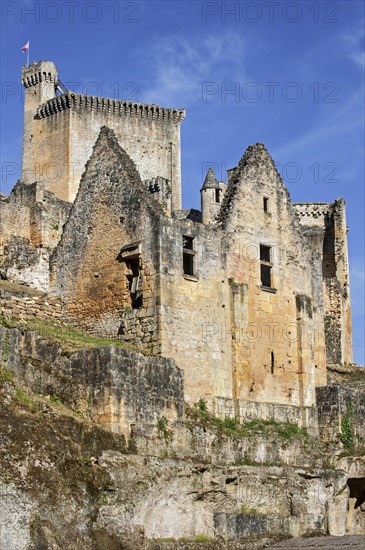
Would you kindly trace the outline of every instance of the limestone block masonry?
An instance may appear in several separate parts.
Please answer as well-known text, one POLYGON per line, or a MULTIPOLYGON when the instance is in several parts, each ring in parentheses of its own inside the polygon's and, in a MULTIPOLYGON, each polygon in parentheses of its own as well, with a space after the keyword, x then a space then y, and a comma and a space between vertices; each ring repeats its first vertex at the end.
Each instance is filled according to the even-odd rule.
POLYGON ((261 419, 296 423, 316 434, 332 413, 341 425, 341 395, 329 393, 339 407, 331 413, 318 409, 320 388, 327 388, 327 366, 352 362, 351 312, 345 202, 342 198, 329 203, 294 204, 266 147, 260 143, 249 146, 236 166, 228 170, 228 183, 219 182, 210 168, 201 187, 201 212, 181 209, 180 127, 186 113, 182 110, 73 93, 64 88, 54 62, 42 61, 23 68, 22 77, 25 93, 22 180, 18 182, 9 197, 0 196, 0 277, 42 291, 38 297, 3 293, 2 315, 26 321, 34 316, 60 324, 70 324, 95 335, 117 338, 144 352, 172 359, 184 374, 184 399, 192 405, 203 398, 211 412, 220 417, 233 417, 238 421, 261 419))
POLYGON ((111 346, 79 351, 66 355, 58 345, 48 341, 40 335, 29 330, 8 329, 0 326, 0 363, 15 373, 21 384, 27 383, 34 392, 55 394, 72 409, 81 412, 105 428, 117 434, 123 434, 129 439, 133 426, 137 425, 140 430, 150 433, 156 429, 156 424, 162 416, 170 422, 183 419, 184 413, 183 373, 172 360, 155 357, 147 357, 135 352, 111 346), (38 366, 31 370, 33 363, 38 366))

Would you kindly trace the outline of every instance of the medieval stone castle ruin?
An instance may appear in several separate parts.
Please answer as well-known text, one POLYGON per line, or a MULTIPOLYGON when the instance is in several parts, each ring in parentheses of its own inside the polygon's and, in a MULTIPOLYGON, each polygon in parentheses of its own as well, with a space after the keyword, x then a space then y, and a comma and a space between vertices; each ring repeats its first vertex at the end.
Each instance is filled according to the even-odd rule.
MULTIPOLYGON (((173 359, 184 375, 185 400, 193 404, 203 397, 216 416, 234 416, 238 419, 263 418, 295 422, 317 432, 319 402, 326 395, 327 364, 352 363, 351 318, 345 202, 293 204, 271 157, 263 144, 250 145, 237 165, 228 171, 228 184, 218 181, 210 168, 201 189, 201 211, 181 209, 180 125, 186 114, 181 110, 77 94, 64 90, 54 63, 42 61, 23 68, 22 79, 25 97, 22 177, 9 196, 0 196, 0 260, 2 277, 44 292, 36 314, 75 326, 92 333, 120 339, 144 352, 173 359)), ((3 295, 3 312, 28 317, 23 297, 3 295)))

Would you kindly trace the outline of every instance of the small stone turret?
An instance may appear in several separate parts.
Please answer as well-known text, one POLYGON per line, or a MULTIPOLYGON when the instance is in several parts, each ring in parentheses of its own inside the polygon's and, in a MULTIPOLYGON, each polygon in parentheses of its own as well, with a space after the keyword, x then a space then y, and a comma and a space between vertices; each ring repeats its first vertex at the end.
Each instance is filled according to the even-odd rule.
POLYGON ((201 200, 202 222, 204 224, 208 224, 212 222, 218 213, 220 208, 223 197, 226 190, 226 183, 218 181, 212 168, 210 167, 208 171, 201 190, 201 200))

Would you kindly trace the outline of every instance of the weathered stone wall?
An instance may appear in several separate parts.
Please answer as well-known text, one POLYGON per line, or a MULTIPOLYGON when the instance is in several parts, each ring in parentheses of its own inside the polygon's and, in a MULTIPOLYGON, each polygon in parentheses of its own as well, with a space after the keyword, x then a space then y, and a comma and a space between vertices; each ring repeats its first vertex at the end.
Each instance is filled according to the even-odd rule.
POLYGON ((62 238, 52 258, 54 292, 64 298, 68 314, 92 332, 115 337, 119 334, 124 340, 167 357, 172 357, 185 372, 187 402, 196 402, 203 397, 221 415, 243 417, 249 409, 244 403, 262 403, 268 415, 269 403, 292 407, 290 415, 301 418, 300 423, 315 430, 316 420, 310 409, 315 403, 315 386, 326 384, 321 256, 305 238, 287 193, 266 150, 260 145, 250 148, 242 160, 228 188, 222 204, 219 224, 203 225, 180 214, 171 218, 165 216, 157 201, 151 200, 133 162, 120 147, 112 132, 105 128, 101 132, 87 167, 62 238), (269 246, 272 270, 270 287, 263 287, 260 276, 260 243, 269 246), (130 260, 137 266, 142 303, 136 306, 131 296, 130 260), (193 263, 190 273, 184 273, 184 240, 188 240, 193 263), (263 197, 270 197, 268 212, 263 209, 263 197))
POLYGON ((240 334, 248 332, 247 337, 233 340, 236 391, 240 398, 249 401, 282 403, 309 407, 315 403, 314 387, 325 383, 326 377, 322 319, 323 313, 322 283, 318 266, 320 260, 304 237, 291 204, 289 195, 270 156, 260 143, 248 149, 235 170, 230 171, 230 178, 218 220, 225 235, 224 239, 226 272, 232 283, 233 321, 234 332, 240 334), (260 279, 260 244, 270 248, 271 275, 271 288, 264 287, 260 279), (263 200, 269 196, 266 212, 263 200))
POLYGON ((320 256, 305 239, 286 190, 278 175, 273 162, 262 145, 250 147, 232 176, 220 209, 219 224, 207 226, 195 223, 187 219, 165 223, 162 232, 163 244, 161 266, 161 353, 173 357, 184 370, 186 377, 186 395, 189 402, 197 402, 201 396, 212 403, 214 397, 217 414, 243 416, 247 408, 238 404, 249 402, 261 404, 269 411, 268 403, 293 406, 293 416, 302 416, 302 425, 311 424, 313 417, 309 408, 315 404, 315 387, 326 383, 323 316, 323 298, 320 256), (260 243, 270 247, 272 270, 271 288, 263 288, 260 277, 260 243), (183 235, 193 237, 194 267, 193 276, 183 275, 183 235), (263 207, 263 197, 269 197, 268 212, 263 207))
POLYGON ((160 315, 161 337, 161 354, 175 358, 186 374, 186 400, 191 403, 197 402, 200 398, 205 398, 212 407, 214 397, 233 399, 232 363, 230 325, 230 287, 221 262, 219 238, 211 228, 187 219, 182 219, 164 223, 161 233, 161 240, 163 244, 161 251, 161 304, 160 315), (184 274, 183 263, 183 236, 187 236, 193 239, 193 275, 184 274))
POLYGON ((334 384, 316 389, 318 413, 319 430, 324 441, 335 440, 341 437, 349 449, 353 447, 363 449, 365 445, 365 382, 353 382, 345 384, 334 384))
POLYGON ((353 359, 352 346, 351 309, 347 243, 347 235, 345 203, 342 198, 333 203, 304 203, 294 204, 298 218, 303 226, 307 240, 312 243, 312 247, 320 253, 322 258, 322 269, 325 315, 324 319, 327 363, 333 364, 340 363, 351 363, 353 359))
POLYGON ((34 392, 58 396, 62 401, 74 410, 91 418, 99 424, 115 433, 122 433, 129 437, 133 427, 148 432, 155 430, 157 421, 164 415, 170 423, 182 419, 184 414, 184 399, 183 372, 177 368, 172 360, 147 356, 113 346, 79 351, 65 355, 58 344, 52 344, 34 332, 28 330, 8 329, 0 326, 0 354, 2 365, 17 374, 19 383, 34 392))
MULTIPOLYGON (((31 81, 30 74, 33 69, 38 74, 48 62, 40 62, 37 66, 28 68, 23 74, 23 82, 27 82, 25 110, 33 113, 33 121, 25 126, 23 179, 28 183, 36 180, 44 183, 45 187, 65 201, 74 201, 85 165, 91 155, 93 146, 102 126, 106 125, 114 130, 120 144, 134 160, 143 179, 150 179, 160 176, 169 180, 172 191, 172 209, 181 209, 180 124, 185 114, 183 110, 167 109, 157 106, 69 93, 56 97, 56 93, 36 104, 32 95, 33 89, 38 90, 42 83, 31 81)), ((37 98, 43 96, 39 90, 37 98)))
POLYGON ((9 197, 2 195, 0 199, 0 254, 2 258, 4 255, 4 245, 8 239, 15 235, 26 239, 30 240, 30 208, 25 204, 19 204, 17 208, 14 208, 13 204, 9 201, 9 197))
POLYGON ((109 336, 125 335, 127 341, 133 335, 133 343, 155 353, 158 351, 158 327, 154 309, 159 299, 158 265, 159 251, 159 223, 164 214, 157 201, 150 200, 149 194, 142 182, 133 162, 120 147, 112 131, 104 128, 101 132, 82 180, 77 198, 73 206, 61 240, 52 257, 52 283, 54 293, 64 298, 68 314, 78 318, 78 323, 92 332, 109 336))
POLYGON ((3 196, 0 205, 0 265, 2 276, 10 280, 25 284, 42 291, 47 291, 49 287, 49 259, 50 251, 55 247, 61 236, 64 225, 69 214, 71 205, 58 199, 52 193, 43 190, 41 186, 36 183, 28 185, 19 180, 9 196, 3 196))
POLYGON ((224 417, 229 412, 231 412, 230 416, 234 416, 238 412, 238 417, 247 421, 255 420, 259 419, 264 420, 272 420, 276 422, 287 422, 308 427, 311 434, 318 434, 318 426, 317 411, 315 406, 309 407, 303 407, 287 404, 282 404, 267 402, 257 402, 239 399, 235 404, 231 400, 227 400, 220 398, 214 398, 214 409, 219 417, 224 417))
POLYGON ((9 290, 0 287, 0 314, 8 319, 13 319, 18 321, 41 320, 47 320, 56 325, 65 325, 73 321, 67 318, 61 301, 53 299, 44 293, 32 294, 28 292, 9 290))

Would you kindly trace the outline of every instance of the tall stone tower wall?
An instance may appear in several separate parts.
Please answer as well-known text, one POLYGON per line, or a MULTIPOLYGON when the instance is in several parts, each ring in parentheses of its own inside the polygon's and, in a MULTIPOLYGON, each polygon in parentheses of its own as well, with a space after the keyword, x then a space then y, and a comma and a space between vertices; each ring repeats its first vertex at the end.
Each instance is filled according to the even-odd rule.
MULTIPOLYGON (((33 183, 40 180, 40 174, 44 179, 47 177, 46 168, 48 162, 48 158, 51 153, 46 145, 52 147, 53 143, 47 143, 47 139, 49 131, 45 132, 39 126, 39 122, 36 117, 37 109, 39 105, 47 101, 56 97, 56 87, 58 80, 58 74, 54 63, 44 61, 37 64, 34 62, 29 66, 23 66, 22 75, 22 83, 25 89, 24 116, 23 143, 22 168, 22 179, 27 183, 33 183)), ((58 152, 60 156, 65 149, 60 147, 58 152)), ((64 138, 60 143, 65 143, 64 138)), ((58 158, 58 164, 61 160, 58 158)))
POLYGON ((332 203, 303 203, 294 205, 301 224, 304 226, 307 235, 313 246, 317 246, 322 257, 323 292, 325 309, 325 331, 327 360, 328 364, 343 363, 352 363, 353 359, 352 348, 352 336, 350 290, 347 242, 346 209, 344 200, 340 199, 332 203))
POLYGON ((91 155, 93 147, 102 126, 106 126, 114 130, 120 144, 134 160, 143 180, 160 176, 170 181, 172 196, 172 210, 181 209, 180 124, 185 114, 183 110, 169 109, 156 106, 70 93, 56 95, 56 87, 58 80, 57 71, 53 63, 41 61, 38 65, 33 64, 23 69, 23 83, 26 88, 25 101, 25 113, 22 178, 27 183, 38 181, 59 198, 70 202, 74 201, 85 165, 91 155))

